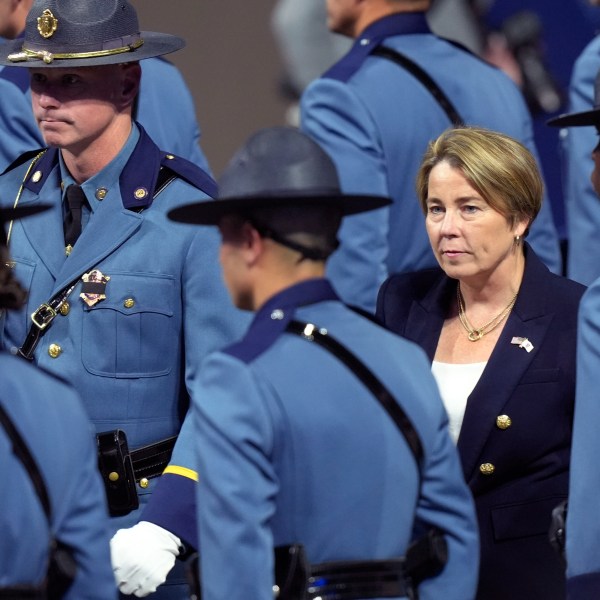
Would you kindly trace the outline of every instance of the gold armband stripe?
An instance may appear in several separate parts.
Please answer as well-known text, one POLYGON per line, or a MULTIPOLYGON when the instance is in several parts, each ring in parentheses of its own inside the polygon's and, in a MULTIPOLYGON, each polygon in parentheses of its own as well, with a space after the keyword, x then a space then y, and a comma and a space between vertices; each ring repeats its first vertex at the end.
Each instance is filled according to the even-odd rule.
POLYGON ((168 465, 163 472, 163 474, 173 474, 189 478, 197 482, 199 481, 199 477, 197 472, 193 470, 184 467, 172 465, 168 465))

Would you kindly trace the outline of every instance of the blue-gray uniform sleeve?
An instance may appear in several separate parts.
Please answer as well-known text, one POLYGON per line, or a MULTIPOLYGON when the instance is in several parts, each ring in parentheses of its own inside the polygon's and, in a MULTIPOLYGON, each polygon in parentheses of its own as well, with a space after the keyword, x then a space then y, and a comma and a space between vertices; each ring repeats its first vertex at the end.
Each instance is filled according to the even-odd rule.
MULTIPOLYGON (((348 86, 333 79, 319 79, 311 84, 302 96, 301 105, 301 125, 303 130, 320 144, 332 158, 337 168, 342 188, 345 193, 361 193, 388 196, 387 169, 382 147, 377 143, 379 132, 366 106, 348 86)), ((389 209, 383 208, 378 210, 345 218, 339 232, 340 247, 328 262, 327 273, 335 288, 345 302, 370 310, 374 310, 377 291, 387 276, 389 209)))
POLYGON ((203 595, 206 599, 226 598, 230 600, 272 600, 273 570, 273 539, 270 527, 270 521, 275 511, 275 497, 278 487, 276 474, 269 458, 273 444, 273 428, 259 386, 245 365, 224 354, 217 354, 205 363, 199 385, 203 390, 194 400, 192 408, 195 446, 199 475, 197 490, 197 503, 203 595), (231 565, 235 565, 235 577, 231 576, 231 565))
POLYGON ((13 83, 1 77, 5 71, 0 71, 0 131, 0 173, 22 154, 28 151, 44 146, 43 139, 34 119, 31 104, 31 99, 28 90, 23 90, 13 83))
POLYGON ((104 488, 97 467, 97 455, 94 432, 77 396, 67 389, 63 397, 67 400, 73 395, 68 420, 71 424, 69 430, 69 447, 72 454, 72 471, 69 476, 69 486, 58 492, 53 506, 55 530, 54 534, 61 541, 73 549, 77 565, 76 579, 66 595, 64 600, 107 600, 118 597, 110 560, 109 537, 109 522, 104 488))
POLYGON ((568 597, 572 600, 586 600, 600 597, 600 512, 597 508, 597 500, 600 489, 600 472, 597 459, 600 448, 600 403, 597 398, 600 385, 600 279, 596 281, 583 296, 579 311, 577 353, 577 379, 570 473, 570 484, 566 530, 567 572, 568 597))
MULTIPOLYGON (((203 359, 210 353, 219 349, 241 337, 249 322, 251 315, 234 308, 222 280, 218 259, 219 235, 214 227, 197 227, 197 232, 188 252, 183 273, 185 366, 185 380, 189 396, 193 401, 199 392, 195 382, 203 359)), ((189 413, 181 429, 169 464, 157 485, 141 519, 150 521, 176 534, 192 547, 197 547, 196 533, 193 514, 195 510, 195 489, 198 476, 194 456, 194 432, 189 421, 189 413)), ((199 403, 203 398, 196 398, 199 403)))
MULTIPOLYGON (((591 153, 598 143, 598 134, 594 126, 584 126, 561 130, 561 136, 565 177, 565 204, 569 241, 567 271, 567 276, 586 285, 590 285, 600 274, 600 202, 590 180, 594 165, 591 153)), ((569 113, 590 110, 594 107, 594 82, 600 66, 600 36, 589 44, 574 65, 569 91, 569 113)))

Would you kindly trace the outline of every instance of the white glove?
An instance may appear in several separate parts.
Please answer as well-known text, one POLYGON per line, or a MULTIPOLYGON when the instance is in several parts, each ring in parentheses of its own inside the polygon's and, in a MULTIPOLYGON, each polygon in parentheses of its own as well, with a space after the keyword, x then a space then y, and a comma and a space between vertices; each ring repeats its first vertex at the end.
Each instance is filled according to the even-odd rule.
POLYGON ((116 582, 119 589, 123 594, 132 594, 139 598, 144 597, 156 591, 157 587, 165 581, 168 574, 173 567, 176 559, 180 552, 181 542, 178 537, 166 529, 147 521, 142 521, 132 527, 118 530, 110 541, 112 565, 116 582))

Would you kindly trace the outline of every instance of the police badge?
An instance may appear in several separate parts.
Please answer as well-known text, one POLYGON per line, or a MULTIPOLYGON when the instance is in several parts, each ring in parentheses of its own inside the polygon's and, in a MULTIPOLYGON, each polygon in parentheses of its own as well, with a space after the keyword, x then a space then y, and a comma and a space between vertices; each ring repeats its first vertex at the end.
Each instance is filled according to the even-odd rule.
POLYGON ((46 39, 51 37, 57 29, 58 25, 58 21, 50 10, 51 9, 45 9, 40 17, 37 18, 37 28, 41 36, 46 39))
POLYGON ((83 284, 81 290, 80 297, 90 308, 100 301, 106 298, 106 284, 111 278, 102 274, 101 271, 95 269, 85 274, 82 277, 83 284))

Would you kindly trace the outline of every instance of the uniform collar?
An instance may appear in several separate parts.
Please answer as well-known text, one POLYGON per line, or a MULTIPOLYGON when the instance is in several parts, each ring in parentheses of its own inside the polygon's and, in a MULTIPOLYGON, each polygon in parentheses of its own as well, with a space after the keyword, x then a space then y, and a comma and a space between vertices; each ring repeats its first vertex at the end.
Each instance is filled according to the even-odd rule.
MULTIPOLYGON (((129 160, 140 138, 140 132, 135 123, 132 123, 132 129, 124 146, 114 159, 105 167, 99 172, 81 184, 81 186, 85 194, 92 211, 93 212, 101 201, 118 190, 118 183, 120 174, 129 160)), ((61 176, 61 186, 63 190, 63 196, 69 185, 76 183, 67 168, 63 160, 61 153, 59 151, 59 165, 61 176)))
POLYGON ((412 13, 396 13, 382 18, 370 24, 357 38, 355 45, 364 46, 370 44, 377 44, 386 38, 398 35, 419 34, 430 34, 431 30, 427 22, 424 12, 416 12, 412 13))
POLYGON ((269 299, 257 312, 244 338, 236 344, 223 351, 245 362, 249 362, 267 350, 285 330, 288 324, 294 317, 297 308, 299 307, 326 301, 340 301, 328 280, 321 278, 304 281, 285 289, 269 299))
POLYGON ((393 36, 415 34, 432 34, 423 11, 412 13, 396 13, 382 18, 372 23, 358 36, 349 52, 326 72, 323 77, 344 81, 348 81, 360 67, 369 54, 386 39, 393 36))

